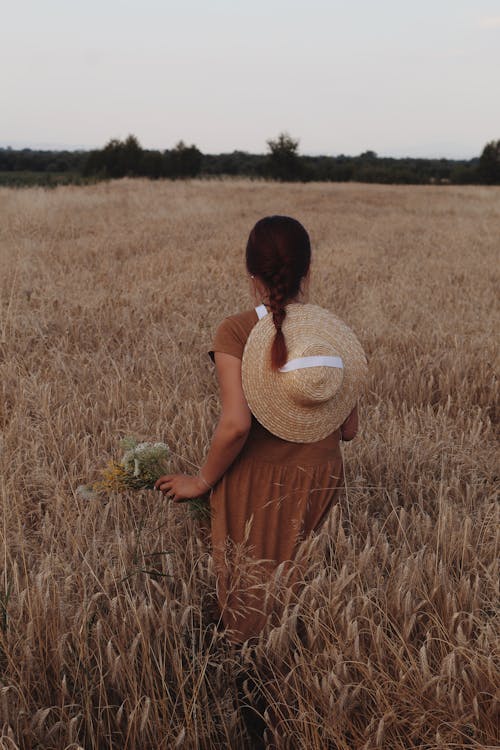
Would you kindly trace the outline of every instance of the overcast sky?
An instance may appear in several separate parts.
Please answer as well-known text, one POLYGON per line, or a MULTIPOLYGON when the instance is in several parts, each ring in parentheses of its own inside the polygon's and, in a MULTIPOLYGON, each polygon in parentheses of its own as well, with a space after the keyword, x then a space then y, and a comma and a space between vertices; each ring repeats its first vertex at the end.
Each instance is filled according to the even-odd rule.
POLYGON ((370 148, 380 155, 466 157, 478 155, 486 141, 500 138, 500 0, 135 0, 0 0, 0 145, 43 147, 100 147, 112 137, 122 138, 135 133, 144 148, 172 148, 180 138, 209 154, 239 149, 257 153, 267 151, 266 140, 285 130, 299 140, 299 152, 305 154, 358 154, 370 148))

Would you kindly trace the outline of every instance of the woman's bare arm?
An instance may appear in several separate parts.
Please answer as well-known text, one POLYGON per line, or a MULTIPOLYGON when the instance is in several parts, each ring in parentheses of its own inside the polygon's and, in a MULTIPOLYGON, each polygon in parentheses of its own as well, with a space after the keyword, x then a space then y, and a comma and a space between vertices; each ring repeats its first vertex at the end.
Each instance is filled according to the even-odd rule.
POLYGON ((243 391, 241 377, 241 360, 237 357, 223 352, 215 352, 216 371, 219 383, 222 412, 215 430, 207 456, 198 476, 191 476, 180 474, 164 475, 156 481, 155 488, 171 495, 176 502, 206 494, 209 489, 207 485, 214 485, 224 473, 240 452, 247 438, 251 423, 251 415, 243 391))
POLYGON ((350 414, 341 426, 341 439, 344 441, 349 441, 353 439, 356 435, 358 431, 358 408, 357 403, 350 414))
POLYGON ((243 392, 241 376, 241 359, 229 354, 215 351, 215 358, 216 370, 219 383, 222 412, 215 430, 205 462, 201 469, 201 473, 208 483, 213 485, 224 473, 240 452, 247 438, 251 425, 251 414, 243 392))

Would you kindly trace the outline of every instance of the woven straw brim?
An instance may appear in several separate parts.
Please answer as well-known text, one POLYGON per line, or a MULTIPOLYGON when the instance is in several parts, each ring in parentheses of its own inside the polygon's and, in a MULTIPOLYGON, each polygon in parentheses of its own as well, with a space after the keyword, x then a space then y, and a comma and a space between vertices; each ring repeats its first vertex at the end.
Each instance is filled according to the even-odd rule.
MULTIPOLYGON (((276 330, 270 313, 257 322, 249 334, 242 357, 242 383, 245 396, 251 412, 263 426, 273 434, 290 442, 307 443, 321 440, 336 430, 350 414, 366 384, 368 370, 366 357, 359 341, 353 331, 340 319, 327 310, 316 305, 295 303, 287 306, 283 332, 288 351, 288 359, 301 356, 307 342, 307 354, 330 354, 342 357, 344 365, 341 388, 328 400, 310 405, 303 405, 290 398, 290 382, 285 379, 297 377, 296 372, 280 372, 271 370, 271 349, 276 330)), ((329 368, 321 367, 324 372, 329 368)))

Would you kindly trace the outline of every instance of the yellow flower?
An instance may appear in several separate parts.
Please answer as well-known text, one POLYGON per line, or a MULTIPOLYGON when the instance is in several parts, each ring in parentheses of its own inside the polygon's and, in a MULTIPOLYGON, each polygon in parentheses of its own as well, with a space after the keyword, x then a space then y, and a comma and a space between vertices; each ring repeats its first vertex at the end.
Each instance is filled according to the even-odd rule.
POLYGON ((127 488, 127 481, 128 475, 126 470, 120 463, 110 460, 105 468, 101 470, 102 479, 94 483, 93 487, 97 491, 110 492, 123 490, 127 488))

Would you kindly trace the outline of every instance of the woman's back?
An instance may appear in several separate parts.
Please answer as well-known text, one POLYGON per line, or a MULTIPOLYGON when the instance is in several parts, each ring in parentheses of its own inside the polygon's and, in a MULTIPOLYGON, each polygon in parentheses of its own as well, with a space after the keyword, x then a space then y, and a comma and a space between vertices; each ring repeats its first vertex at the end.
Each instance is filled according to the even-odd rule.
MULTIPOLYGON (((252 425, 246 442, 242 451, 247 456, 273 463, 281 463, 294 465, 298 462, 307 465, 321 464, 335 457, 341 457, 340 446, 340 427, 325 438, 311 443, 297 443, 285 440, 268 431, 252 414, 252 425)), ((255 308, 225 318, 219 326, 214 339, 212 348, 209 353, 213 359, 213 351, 221 351, 234 355, 241 359, 247 339, 258 318, 255 308)))

